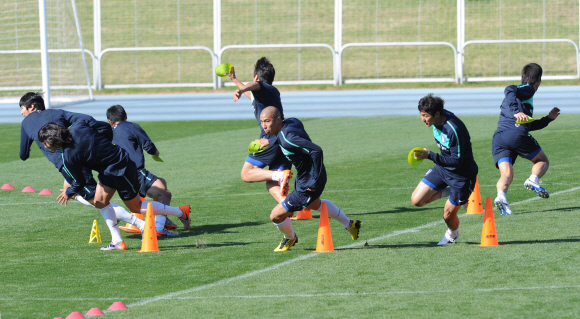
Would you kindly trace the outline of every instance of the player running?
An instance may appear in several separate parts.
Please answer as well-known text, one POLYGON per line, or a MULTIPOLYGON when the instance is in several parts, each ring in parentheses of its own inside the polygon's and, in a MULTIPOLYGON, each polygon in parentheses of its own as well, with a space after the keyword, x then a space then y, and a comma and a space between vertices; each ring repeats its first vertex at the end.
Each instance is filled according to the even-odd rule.
MULTIPOLYGON (((279 203, 288 195, 289 187, 289 182, 292 176, 291 165, 281 152, 275 135, 268 137, 261 125, 260 127, 261 131, 259 138, 268 138, 270 147, 262 152, 249 154, 243 166, 241 173, 242 180, 249 183, 266 181, 267 188, 271 194, 279 203), (269 166, 269 170, 264 169, 265 166, 269 166)), ((268 106, 272 106, 279 110, 282 120, 284 117, 282 104, 280 98, 280 92, 272 85, 275 75, 275 70, 272 64, 265 57, 261 57, 256 63, 254 67, 254 82, 247 83, 245 85, 236 78, 234 67, 227 76, 239 87, 234 93, 233 98, 235 102, 240 98, 242 94, 246 95, 252 102, 255 117, 259 126, 260 124, 260 115, 263 109, 268 106)))
MULTIPOLYGON (((322 202, 326 203, 328 216, 341 222, 351 235, 353 240, 358 239, 361 221, 357 220, 350 220, 335 204, 328 200, 319 199, 325 187, 327 180, 326 170, 323 161, 323 152, 321 148, 312 142, 301 121, 295 118, 290 118, 283 120, 280 112, 276 107, 268 106, 260 114, 261 127, 268 136, 278 136, 281 150, 297 170, 297 176, 295 182, 295 189, 280 203, 272 210, 270 218, 284 236, 280 244, 276 248, 274 252, 287 251, 298 242, 298 238, 293 229, 290 218, 295 211, 299 211, 307 207, 313 210, 320 210, 322 202)), ((265 147, 272 139, 260 139, 261 147, 265 147)))
MULTIPOLYGON (((84 114, 76 113, 53 109, 46 110, 43 98, 41 94, 32 92, 28 92, 22 96, 19 103, 21 110, 21 114, 25 117, 21 125, 21 133, 20 158, 24 161, 29 158, 30 150, 32 143, 35 142, 49 161, 53 163, 65 179, 63 189, 66 190, 71 185, 71 178, 63 171, 62 150, 60 149, 54 152, 46 148, 38 139, 38 133, 41 127, 51 122, 57 123, 63 126, 67 127, 78 121, 86 122, 90 126, 100 132, 104 135, 112 139, 112 132, 110 126, 106 123, 97 121, 90 116, 84 114)), ((82 172, 85 180, 85 185, 74 198, 80 202, 88 206, 94 207, 94 199, 97 182, 95 181, 91 170, 87 168, 83 168, 82 172)), ((144 222, 128 212, 124 208, 112 203, 111 204, 117 218, 134 225, 143 231, 144 226, 144 222)), ((113 233, 117 231, 113 228, 108 228, 113 233)))
MULTIPOLYGON (((120 105, 114 105, 109 108, 106 113, 107 118, 113 129, 113 144, 117 145, 124 149, 128 154, 130 158, 137 166, 140 187, 139 194, 142 197, 149 197, 156 201, 166 205, 170 205, 172 195, 167 189, 167 184, 165 180, 157 176, 145 169, 145 159, 143 153, 144 150, 155 158, 159 158, 160 153, 154 144, 146 133, 138 124, 127 121, 127 115, 125 109, 120 105)), ((158 236, 164 236, 175 237, 180 235, 168 231, 164 228, 178 228, 167 217, 163 215, 156 216, 156 229, 158 236)))
POLYGON ((433 168, 429 169, 414 191, 411 198, 413 205, 420 207, 441 198, 448 197, 444 210, 443 216, 448 228, 443 238, 437 245, 454 244, 459 235, 459 220, 457 213, 460 207, 468 201, 476 182, 478 167, 473 157, 469 133, 463 122, 452 113, 444 109, 444 102, 441 98, 428 94, 419 101, 418 108, 422 120, 427 127, 432 127, 434 136, 441 153, 432 152, 426 148, 422 151, 414 151, 417 159, 429 159, 436 164, 433 168))
POLYGON ((516 123, 527 121, 533 114, 533 97, 541 83, 542 67, 534 62, 523 66, 521 77, 522 84, 518 86, 510 85, 504 91, 505 97, 501 105, 501 110, 498 122, 498 127, 493 137, 492 144, 492 151, 496 167, 499 169, 501 175, 496 185, 498 193, 494 203, 501 213, 508 215, 512 214, 506 195, 513 178, 513 165, 518 155, 533 162, 531 175, 524 183, 524 187, 535 192, 540 198, 549 198, 549 193, 539 185, 539 179, 547 172, 549 165, 549 160, 537 141, 528 132, 545 128, 548 124, 557 118, 561 110, 555 106, 545 117, 527 124, 516 123))
MULTIPOLYGON (((189 204, 178 207, 172 207, 156 202, 142 202, 138 196, 138 190, 139 182, 137 169, 135 163, 131 161, 126 151, 99 135, 88 125, 84 122, 76 122, 69 129, 54 123, 47 124, 41 128, 38 134, 39 141, 53 152, 62 147, 63 168, 73 181, 72 185, 56 198, 61 205, 66 205, 69 199, 76 195, 84 186, 85 182, 82 171, 84 167, 97 171, 99 182, 96 189, 95 200, 95 205, 103 215, 108 225, 118 231, 114 235, 119 234, 115 215, 110 203, 112 196, 117 192, 127 207, 134 213, 146 213, 147 203, 152 203, 154 215, 175 215, 183 222, 185 230, 189 229, 191 221, 189 204)), ((111 243, 104 250, 126 250, 126 246, 120 235, 113 237, 111 243)))

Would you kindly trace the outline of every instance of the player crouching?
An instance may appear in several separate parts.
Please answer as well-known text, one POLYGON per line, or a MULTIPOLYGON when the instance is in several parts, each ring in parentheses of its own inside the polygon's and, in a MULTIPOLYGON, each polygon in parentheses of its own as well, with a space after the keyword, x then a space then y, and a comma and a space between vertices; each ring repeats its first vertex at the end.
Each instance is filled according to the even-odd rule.
MULTIPOLYGON (((287 251, 298 242, 298 238, 293 229, 290 218, 294 212, 307 208, 318 211, 321 207, 322 201, 326 203, 328 216, 341 222, 351 235, 353 240, 358 239, 361 220, 351 221, 336 205, 329 200, 321 200, 320 196, 324 189, 327 179, 326 171, 323 162, 323 153, 321 148, 312 142, 304 128, 302 122, 294 118, 289 118, 283 121, 278 109, 268 106, 260 113, 260 123, 266 134, 270 136, 278 136, 281 150, 288 159, 297 169, 297 176, 295 180, 295 189, 280 203, 272 210, 270 218, 284 235, 283 239, 274 252, 287 251)), ((268 143, 268 139, 260 139, 261 146, 265 147, 268 143)))

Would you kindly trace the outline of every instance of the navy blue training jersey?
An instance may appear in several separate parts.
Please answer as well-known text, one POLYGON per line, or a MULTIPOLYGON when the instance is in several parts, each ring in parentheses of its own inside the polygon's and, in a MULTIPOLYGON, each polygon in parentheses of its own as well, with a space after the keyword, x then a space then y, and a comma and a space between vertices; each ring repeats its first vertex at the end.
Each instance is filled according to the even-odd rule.
POLYGON ((71 187, 67 188, 66 195, 69 197, 79 192, 85 184, 85 179, 82 171, 84 166, 102 174, 116 176, 123 176, 129 161, 129 156, 125 151, 94 130, 85 122, 75 122, 69 129, 73 139, 73 143, 65 145, 62 149, 63 169, 72 179, 71 187))
POLYGON ((533 97, 535 93, 534 87, 527 83, 525 83, 518 86, 512 85, 505 88, 504 93, 505 97, 501 105, 501 109, 496 132, 501 132, 509 130, 517 130, 526 133, 546 127, 552 120, 546 116, 533 122, 525 124, 517 124, 514 115, 521 112, 529 116, 533 116, 533 97))
POLYGON ((60 170, 62 163, 61 148, 54 153, 48 149, 41 143, 39 142, 38 135, 39 130, 45 125, 52 122, 67 127, 78 121, 84 121, 93 127, 97 125, 97 121, 92 117, 88 115, 56 109, 49 109, 43 111, 39 110, 31 113, 22 121, 21 128, 20 157, 23 161, 29 158, 32 142, 34 141, 47 158, 50 161, 54 164, 56 168, 60 170))
POLYGON ((443 114, 446 118, 442 125, 433 125, 433 134, 441 153, 430 152, 429 157, 434 163, 440 166, 448 172, 463 177, 471 176, 477 172, 477 165, 474 160, 469 132, 462 121, 451 112, 444 110, 443 114))
POLYGON ((283 109, 280 97, 280 93, 277 88, 265 82, 261 81, 256 81, 260 86, 260 90, 256 91, 251 91, 252 95, 252 103, 255 117, 261 130, 260 138, 267 138, 267 134, 266 134, 261 126, 260 115, 263 109, 269 106, 276 107, 280 113, 282 121, 284 118, 283 109))
POLYGON ((326 171, 323 162, 323 151, 319 146, 313 143, 304 129, 302 122, 295 118, 288 118, 283 122, 283 127, 277 136, 281 149, 284 154, 295 167, 297 170, 297 176, 295 182, 295 189, 300 192, 306 192, 308 188, 313 189, 318 189, 324 187, 326 182, 326 171))
POLYGON ((145 162, 143 151, 145 151, 151 155, 156 155, 157 150, 154 144, 146 133, 138 124, 126 121, 122 121, 113 127, 113 143, 121 147, 128 153, 130 158, 136 165, 138 170, 144 168, 145 162))

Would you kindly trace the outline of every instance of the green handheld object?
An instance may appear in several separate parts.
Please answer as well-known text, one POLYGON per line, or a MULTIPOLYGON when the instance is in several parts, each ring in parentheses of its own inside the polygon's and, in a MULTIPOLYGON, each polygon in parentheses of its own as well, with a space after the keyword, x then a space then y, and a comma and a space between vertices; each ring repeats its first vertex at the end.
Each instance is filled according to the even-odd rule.
POLYGON ((528 117, 528 120, 526 121, 516 121, 517 124, 525 124, 535 121, 535 119, 530 116, 526 116, 528 117))
POLYGON ((252 141, 249 146, 248 148, 248 152, 253 153, 258 153, 263 151, 269 147, 267 146, 266 146, 262 149, 260 149, 261 144, 259 142, 253 141, 252 141))
POLYGON ((230 73, 232 69, 232 65, 229 63, 225 63, 221 64, 215 69, 216 75, 221 76, 219 77, 224 77, 229 73, 230 73))
POLYGON ((408 161, 411 166, 416 166, 420 165, 423 161, 423 159, 419 160, 414 154, 415 151, 423 151, 423 148, 419 147, 414 147, 410 152, 408 156, 408 161))
POLYGON ((157 161, 158 162, 165 162, 157 155, 152 155, 153 160, 157 161))

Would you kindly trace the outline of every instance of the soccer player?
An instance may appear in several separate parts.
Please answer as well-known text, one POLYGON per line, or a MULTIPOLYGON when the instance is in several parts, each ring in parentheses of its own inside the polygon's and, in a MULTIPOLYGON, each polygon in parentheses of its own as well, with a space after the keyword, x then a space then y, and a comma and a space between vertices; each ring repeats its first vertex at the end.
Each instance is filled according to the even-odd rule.
POLYGON ((94 204, 104 216, 107 224, 112 228, 116 229, 110 245, 104 250, 126 250, 126 246, 119 234, 114 212, 110 205, 110 200, 117 191, 127 207, 134 213, 146 213, 147 204, 152 203, 154 214, 159 215, 175 215, 183 222, 185 230, 189 229, 191 221, 189 204, 178 207, 167 206, 157 202, 142 202, 138 195, 139 180, 136 165, 129 157, 126 151, 121 148, 95 132, 91 127, 84 122, 76 122, 69 129, 54 123, 47 124, 41 128, 38 134, 39 141, 53 152, 62 147, 63 168, 73 181, 70 187, 57 196, 58 202, 62 205, 66 205, 68 201, 83 188, 85 182, 82 171, 84 167, 97 171, 99 182, 96 189, 94 204))
MULTIPOLYGON (((90 116, 83 114, 54 109, 46 110, 43 98, 41 94, 32 92, 28 92, 22 96, 19 103, 21 110, 21 114, 25 117, 21 125, 21 133, 20 158, 24 161, 29 158, 30 150, 32 143, 35 142, 49 161, 53 163, 65 179, 63 189, 70 187, 71 179, 63 169, 62 150, 58 150, 53 152, 45 147, 38 139, 38 133, 41 127, 51 122, 54 122, 67 127, 78 121, 85 122, 94 129, 101 132, 102 135, 112 139, 112 131, 109 125, 103 122, 97 121, 90 116)), ((82 172, 85 180, 85 185, 74 198, 80 202, 88 206, 94 207, 94 199, 97 182, 95 181, 91 170, 87 168, 83 168, 82 172)), ((117 218, 134 225, 143 231, 144 226, 144 222, 132 215, 123 208, 113 203, 110 204, 113 209, 117 218)), ((111 233, 115 233, 115 229, 108 227, 111 233)))
POLYGON ((476 182, 478 167, 473 157, 469 133, 463 122, 452 113, 444 109, 444 102, 441 98, 428 94, 419 101, 418 108, 422 120, 427 127, 432 127, 435 140, 440 150, 439 154, 425 148, 421 151, 414 151, 417 159, 429 159, 436 164, 433 168, 429 169, 414 191, 411 198, 413 205, 419 207, 441 198, 447 198, 444 208, 443 216, 448 228, 443 238, 437 245, 454 244, 459 235, 459 220, 457 213, 460 207, 467 203, 476 182))
MULTIPOLYGON (((291 165, 281 152, 277 140, 276 136, 268 136, 260 126, 261 130, 259 138, 268 138, 270 147, 262 152, 249 154, 243 166, 241 173, 242 180, 249 183, 266 181, 267 188, 271 194, 279 203, 288 195, 289 187, 289 182, 292 176, 291 165), (265 166, 269 166, 269 170, 264 169, 265 166)), ((268 59, 262 56, 256 63, 254 67, 254 82, 244 84, 236 78, 234 67, 228 75, 232 82, 236 84, 238 88, 233 95, 234 102, 238 101, 242 94, 246 95, 252 102, 255 117, 259 126, 260 124, 260 115, 263 109, 268 106, 272 106, 279 110, 282 118, 284 118, 282 104, 280 98, 280 92, 272 85, 275 75, 275 69, 268 59)))
MULTIPOLYGON (((139 193, 141 197, 149 197, 156 201, 166 205, 170 205, 172 195, 167 189, 167 184, 165 180, 157 176, 145 169, 145 159, 143 153, 145 150, 148 154, 159 157, 160 153, 145 131, 137 123, 128 122, 126 112, 121 105, 114 105, 109 108, 106 113, 107 118, 113 129, 113 144, 117 145, 124 149, 128 154, 131 160, 136 164, 140 183, 139 193)), ((156 229, 158 236, 164 236, 175 237, 180 235, 170 232, 165 229, 166 222, 171 229, 175 226, 171 221, 167 222, 168 218, 163 215, 156 216, 156 229)))
MULTIPOLYGON (((290 218, 294 212, 299 211, 307 207, 313 210, 320 210, 322 202, 326 203, 328 216, 341 222, 345 228, 350 233, 353 240, 358 238, 361 225, 361 220, 352 221, 335 204, 328 200, 319 199, 325 187, 327 180, 326 170, 323 161, 323 152, 321 148, 312 142, 301 121, 295 118, 290 118, 283 120, 280 112, 277 108, 269 106, 262 111, 260 116, 261 126, 265 133, 271 136, 278 136, 281 150, 297 170, 297 176, 295 182, 295 189, 280 203, 272 210, 270 218, 284 236, 280 244, 276 248, 274 252, 287 251, 298 242, 298 238, 293 229, 290 218)), ((260 139, 261 147, 268 145, 270 139, 260 139)))
POLYGON ((510 215, 512 212, 506 197, 506 193, 513 179, 513 165, 518 155, 532 162, 533 164, 530 177, 524 183, 524 187, 535 192, 540 198, 549 198, 549 193, 539 185, 539 180, 548 170, 549 162, 546 155, 536 140, 528 132, 545 128, 548 124, 557 118, 561 110, 555 106, 545 117, 527 124, 516 123, 527 121, 533 114, 533 96, 541 84, 542 70, 541 66, 535 63, 529 63, 523 67, 521 74, 521 86, 509 85, 504 91, 505 97, 502 103, 497 129, 494 134, 492 142, 492 151, 496 167, 499 169, 501 175, 496 185, 498 193, 494 203, 502 214, 510 215))

